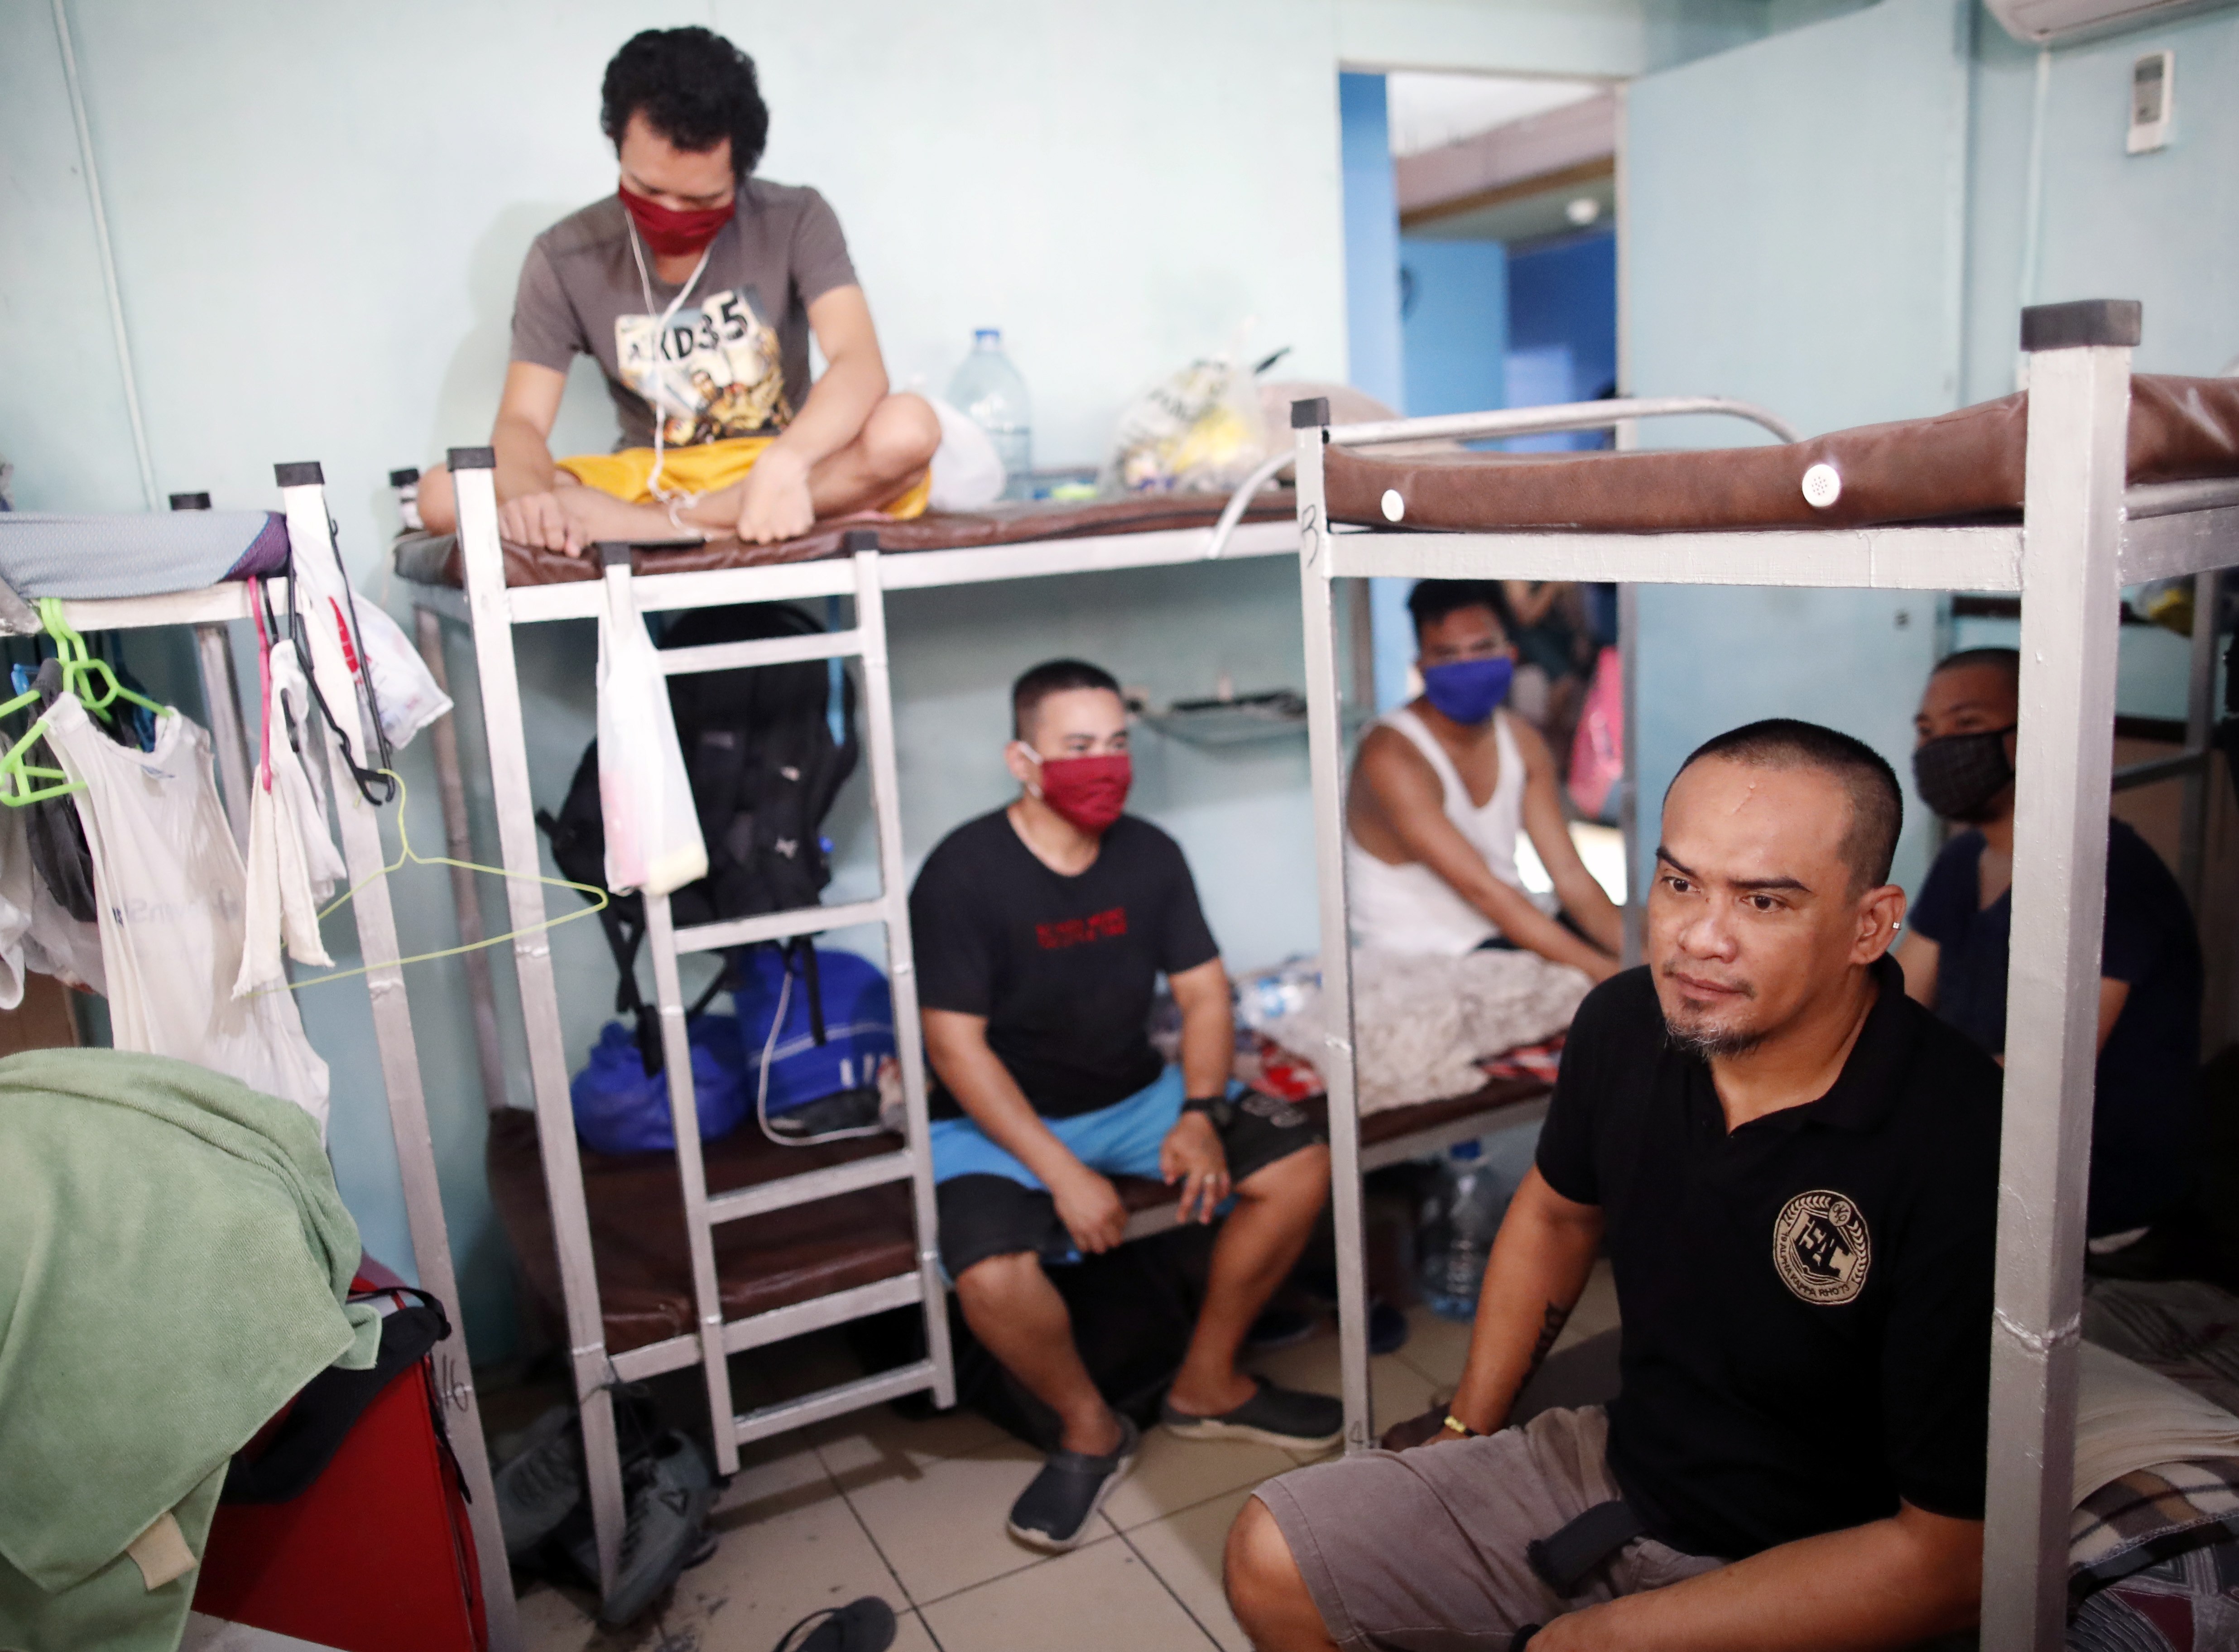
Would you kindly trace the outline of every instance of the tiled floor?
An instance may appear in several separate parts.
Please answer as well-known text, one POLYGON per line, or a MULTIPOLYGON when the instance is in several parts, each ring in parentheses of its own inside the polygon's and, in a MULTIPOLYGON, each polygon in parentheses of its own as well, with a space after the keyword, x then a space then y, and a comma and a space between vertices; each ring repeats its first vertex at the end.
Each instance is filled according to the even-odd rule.
MULTIPOLYGON (((901 1616, 897 1652, 1040 1652, 1059 1641, 1081 1652, 1248 1651, 1220 1594, 1219 1559, 1227 1529, 1255 1484, 1305 1460, 1272 1448, 1243 1443, 1186 1443, 1152 1430, 1134 1469, 1099 1515, 1100 1535, 1067 1556, 1048 1558, 1013 1543, 1002 1529, 1006 1510, 1033 1473, 1037 1456, 971 1412, 908 1422, 881 1408, 752 1448, 714 1518, 721 1540, 714 1558, 685 1575, 670 1598, 631 1632, 612 1635, 595 1628, 583 1597, 539 1584, 520 1600, 529 1652, 766 1652, 805 1614, 870 1593, 883 1596, 901 1616)), ((1416 1310, 1409 1344, 1374 1363, 1378 1427, 1414 1414, 1452 1390, 1465 1357, 1469 1330, 1416 1310)), ((1258 1368, 1280 1381, 1335 1393, 1336 1337, 1327 1329, 1310 1341, 1260 1358, 1258 1368)), ((1616 1307, 1605 1266, 1598 1266, 1559 1347, 1614 1325, 1616 1307)))

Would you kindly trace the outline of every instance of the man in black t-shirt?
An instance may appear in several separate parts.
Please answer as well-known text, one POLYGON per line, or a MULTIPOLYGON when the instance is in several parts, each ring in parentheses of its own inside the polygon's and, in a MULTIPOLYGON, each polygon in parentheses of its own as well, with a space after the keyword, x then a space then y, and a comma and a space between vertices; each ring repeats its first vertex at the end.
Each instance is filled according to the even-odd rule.
POLYGON ((1994 1064, 1907 996, 1889 952, 1905 899, 1887 880, 1903 801, 1889 765, 1850 736, 1782 719, 1721 735, 1691 755, 1668 793, 1648 911, 1647 967, 1620 973, 1590 994, 1576 1018, 1536 1159, 1495 1241, 1462 1381, 1431 1443, 1302 1470, 1262 1485, 1230 1533, 1226 1581, 1233 1609, 1260 1652, 1376 1646, 1497 1649, 1531 1629, 1531 1652, 1631 1646, 1903 1648, 1970 1625, 1978 1612, 2001 1087, 1994 1064), (1505 1429, 1518 1393, 1558 1336, 1605 1244, 1621 1306, 1621 1393, 1607 1408, 1549 1410, 1505 1429))
MULTIPOLYGON (((2150 1247, 2132 1248, 2188 1194, 2187 1141, 2199 1053, 2203 967, 2194 920, 2182 889, 2158 855, 2124 822, 2109 820, 2098 1008, 2096 1087, 2087 1227, 2093 1265, 2118 1269, 2117 1254, 2143 1261, 2150 1247)), ((1917 714, 1916 785, 1921 799, 1939 814, 1970 828, 1955 835, 1938 855, 1910 911, 1908 932, 1895 951, 1909 992, 2002 1062, 2005 1045, 2020 655, 2013 649, 1981 647, 1946 657, 1931 673, 1917 714)))
POLYGON ((1149 1177, 1179 1184, 1182 1217, 1206 1222, 1234 1199, 1213 1251, 1206 1296, 1186 1358, 1161 1407, 1164 1425, 1186 1438, 1252 1438, 1292 1447, 1325 1447, 1342 1433, 1340 1403, 1242 1375, 1234 1363, 1247 1328, 1299 1257, 1327 1194, 1328 1151, 1299 1110, 1266 1097, 1232 1098, 1230 987, 1178 845, 1153 825, 1121 813, 1131 777, 1126 707, 1110 674, 1081 661, 1057 660, 1030 670, 1016 682, 1007 766, 1022 789, 1008 806, 958 827, 928 857, 911 892, 911 920, 927 1057, 935 1078, 931 1147, 938 1190, 940 1253, 979 1341, 1060 1418, 1060 1445, 1010 1510, 1013 1538, 1046 1551, 1073 1549, 1136 1452, 1137 1430, 1101 1397, 1076 1350, 1066 1304, 1043 1270, 1120 1244, 1128 1217, 1111 1176, 1149 1177), (1162 972, 1182 1018, 1179 1066, 1163 1064, 1146 1033, 1156 979, 1162 972))

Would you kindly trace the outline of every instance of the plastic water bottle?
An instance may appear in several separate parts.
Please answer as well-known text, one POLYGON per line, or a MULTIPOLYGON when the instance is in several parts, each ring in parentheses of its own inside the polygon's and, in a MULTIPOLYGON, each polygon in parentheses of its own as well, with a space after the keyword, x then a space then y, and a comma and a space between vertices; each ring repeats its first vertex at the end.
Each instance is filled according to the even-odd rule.
POLYGON ((1418 1284, 1425 1304, 1443 1318, 1472 1321, 1491 1250, 1513 1190, 1497 1168, 1483 1160, 1478 1144, 1472 1142, 1455 1146, 1440 1166, 1439 1183, 1419 1239, 1418 1284))
POLYGON ((1006 473, 1007 495, 1015 496, 1023 479, 1032 468, 1031 406, 1025 381, 1003 350, 999 328, 977 328, 973 349, 951 381, 947 399, 987 432, 1006 473))

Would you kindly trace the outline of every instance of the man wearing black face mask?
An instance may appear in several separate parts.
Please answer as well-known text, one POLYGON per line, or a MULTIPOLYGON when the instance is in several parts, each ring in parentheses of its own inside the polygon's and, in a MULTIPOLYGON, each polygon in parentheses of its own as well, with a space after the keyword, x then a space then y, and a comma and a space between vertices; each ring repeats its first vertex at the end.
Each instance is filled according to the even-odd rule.
POLYGON ((1500 625, 1495 587, 1478 581, 1425 580, 1407 599, 1418 640, 1423 695, 1380 719, 1362 740, 1347 800, 1347 870, 1355 945, 1387 952, 1458 956, 1485 945, 1527 950, 1604 980, 1617 971, 1622 926, 1618 909, 1584 866, 1568 833, 1555 757, 1531 726, 1504 710, 1517 654, 1500 625), (1517 865, 1519 834, 1529 835, 1569 924, 1542 911, 1522 888, 1517 865))
MULTIPOLYGON (((2198 1053, 2202 967, 2195 926, 2182 891, 2159 856, 2125 823, 2110 820, 2098 1027, 2099 1054, 2087 1228, 2093 1253, 2103 1257, 2128 1248, 2187 1191, 2186 1131, 2198 1053)), ((1923 802, 1942 817, 1967 826, 1939 854, 1910 912, 1909 932, 1895 951, 1910 994, 2003 1061, 2010 933, 2019 654, 2012 649, 1979 648, 1949 656, 1932 673, 1916 718, 1915 785, 1923 802)))

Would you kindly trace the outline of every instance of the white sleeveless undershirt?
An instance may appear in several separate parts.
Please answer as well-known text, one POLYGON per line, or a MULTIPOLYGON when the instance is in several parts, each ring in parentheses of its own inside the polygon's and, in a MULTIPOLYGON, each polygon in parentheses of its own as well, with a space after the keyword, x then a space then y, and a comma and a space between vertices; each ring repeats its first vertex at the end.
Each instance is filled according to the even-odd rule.
MULTIPOLYGON (((1348 828, 1345 846, 1352 939, 1357 946, 1403 952, 1462 955, 1500 933, 1497 926, 1428 866, 1419 863, 1392 866, 1361 847, 1348 828)), ((1525 784, 1524 765, 1505 711, 1494 713, 1498 771, 1493 793, 1485 805, 1478 807, 1448 753, 1412 711, 1402 707, 1378 720, 1407 739, 1424 755, 1442 784, 1445 813, 1500 881, 1521 888, 1515 859, 1525 784)))

